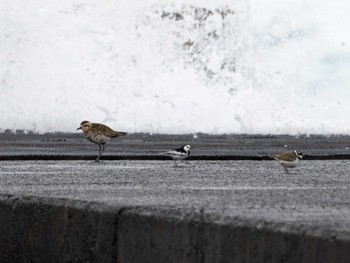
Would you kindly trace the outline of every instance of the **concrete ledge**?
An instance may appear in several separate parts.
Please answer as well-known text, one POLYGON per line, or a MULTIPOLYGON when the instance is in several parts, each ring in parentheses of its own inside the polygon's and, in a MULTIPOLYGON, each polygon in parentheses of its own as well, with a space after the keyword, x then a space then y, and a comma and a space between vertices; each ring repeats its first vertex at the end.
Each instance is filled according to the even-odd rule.
POLYGON ((111 209, 99 204, 59 199, 50 199, 31 197, 22 197, 2 196, 0 202, 0 262, 116 262, 117 255, 116 238, 117 228, 118 208, 111 209))
POLYGON ((168 214, 164 211, 144 209, 126 210, 119 219, 118 246, 118 258, 123 262, 226 262, 342 262, 348 262, 350 257, 350 243, 349 234, 338 235, 328 230, 308 227, 248 221, 244 221, 237 219, 210 218, 202 213, 188 214, 168 214))
POLYGON ((205 215, 203 211, 185 210, 168 208, 136 207, 125 208, 96 203, 50 198, 28 197, 18 197, 2 195, 0 199, 0 262, 137 262, 177 262, 332 262, 350 262, 350 237, 348 233, 336 233, 322 228, 248 221, 237 218, 223 218, 213 215, 205 215))

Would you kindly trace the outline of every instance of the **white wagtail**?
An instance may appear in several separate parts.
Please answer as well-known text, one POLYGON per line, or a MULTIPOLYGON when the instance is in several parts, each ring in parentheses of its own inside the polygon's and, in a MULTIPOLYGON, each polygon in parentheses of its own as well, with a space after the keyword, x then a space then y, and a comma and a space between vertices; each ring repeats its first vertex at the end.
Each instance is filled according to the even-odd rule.
POLYGON ((169 151, 163 153, 163 154, 172 158, 173 158, 174 162, 175 162, 175 166, 177 166, 176 160, 183 160, 187 158, 190 154, 190 150, 191 146, 189 145, 183 145, 182 147, 169 151))
POLYGON ((88 121, 85 121, 81 122, 80 127, 76 130, 82 129, 87 139, 92 142, 97 144, 99 147, 99 154, 96 160, 94 161, 99 162, 100 158, 105 149, 105 144, 111 139, 109 138, 113 138, 121 136, 128 134, 124 132, 115 131, 103 124, 96 123, 92 123, 88 121))
POLYGON ((295 151, 291 151, 275 155, 271 156, 271 157, 279 162, 283 167, 287 175, 289 172, 287 168, 292 168, 297 166, 302 158, 303 158, 303 152, 294 150, 295 151))

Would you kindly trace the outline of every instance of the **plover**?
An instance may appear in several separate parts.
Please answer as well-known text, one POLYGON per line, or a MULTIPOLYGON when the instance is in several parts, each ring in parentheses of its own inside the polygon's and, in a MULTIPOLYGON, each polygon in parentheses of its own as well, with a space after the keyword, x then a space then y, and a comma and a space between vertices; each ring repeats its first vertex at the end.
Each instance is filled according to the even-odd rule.
POLYGON ((174 162, 175 162, 175 166, 177 166, 176 160, 183 160, 187 158, 190 154, 190 150, 191 146, 189 145, 183 145, 182 147, 169 151, 163 153, 163 154, 172 158, 173 158, 174 162))
POLYGON ((87 139, 92 142, 97 144, 99 147, 99 154, 96 160, 94 161, 99 162, 102 154, 105 150, 105 144, 111 139, 109 138, 113 138, 126 135, 127 133, 123 132, 115 131, 103 124, 96 123, 92 123, 88 121, 85 121, 81 122, 80 127, 76 130, 82 129, 87 139))
POLYGON ((271 157, 279 162, 283 167, 287 175, 289 172, 287 168, 291 168, 296 167, 299 163, 299 162, 303 157, 303 152, 294 150, 295 151, 291 151, 280 154, 275 155, 271 156, 271 157))

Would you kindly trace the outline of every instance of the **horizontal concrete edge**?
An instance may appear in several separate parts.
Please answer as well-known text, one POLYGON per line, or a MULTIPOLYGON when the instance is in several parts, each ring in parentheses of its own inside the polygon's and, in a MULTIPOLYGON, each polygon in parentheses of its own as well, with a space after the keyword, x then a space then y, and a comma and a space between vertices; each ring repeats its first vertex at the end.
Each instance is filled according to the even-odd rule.
POLYGON ((281 223, 274 223, 238 218, 231 218, 208 214, 203 209, 168 207, 126 207, 121 204, 112 204, 46 197, 2 195, 0 197, 0 262, 20 262, 29 258, 34 262, 48 262, 54 257, 59 262, 95 262, 228 262, 232 260, 236 262, 280 262, 288 258, 285 262, 317 262, 321 258, 328 262, 347 262, 350 255, 350 233, 337 233, 332 230, 320 227, 281 223))
MULTIPOLYGON (((0 161, 17 161, 21 160, 25 161, 40 160, 69 160, 73 161, 80 160, 85 160, 87 161, 96 159, 96 155, 0 155, 0 161)), ((190 156, 187 160, 197 160, 201 161, 210 160, 215 161, 246 160, 259 161, 270 160, 274 160, 270 157, 265 155, 263 156, 256 156, 234 155, 198 155, 194 156, 190 156)), ((165 156, 149 155, 105 155, 101 157, 101 160, 151 160, 168 161, 172 159, 165 156)), ((331 155, 305 155, 303 160, 350 160, 350 154, 333 154, 331 155)))
POLYGON ((206 212, 204 208, 183 207, 165 206, 156 207, 152 206, 125 206, 120 203, 109 204, 108 202, 101 202, 71 199, 65 198, 33 196, 22 195, 0 194, 0 203, 10 205, 14 207, 19 204, 35 205, 53 207, 68 207, 79 210, 86 210, 98 213, 112 213, 118 215, 122 214, 137 215, 147 218, 151 217, 171 221, 196 222, 208 223, 220 225, 225 225, 234 227, 237 226, 259 229, 265 228, 275 232, 284 232, 307 235, 317 237, 328 237, 339 238, 350 241, 350 232, 335 233, 334 231, 327 228, 297 224, 280 222, 274 223, 258 220, 243 218, 238 216, 234 217, 224 216, 206 212))

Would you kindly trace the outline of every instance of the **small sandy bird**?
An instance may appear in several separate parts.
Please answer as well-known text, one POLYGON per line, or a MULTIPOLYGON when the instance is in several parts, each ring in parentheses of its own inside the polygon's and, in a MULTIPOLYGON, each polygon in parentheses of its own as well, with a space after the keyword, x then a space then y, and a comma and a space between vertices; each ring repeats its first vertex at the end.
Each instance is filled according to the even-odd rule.
POLYGON ((292 168, 297 166, 302 158, 303 158, 303 152, 294 150, 295 151, 291 151, 280 154, 274 155, 270 157, 278 161, 283 167, 287 175, 289 172, 287 168, 292 168))
POLYGON ((182 147, 169 151, 163 153, 163 154, 172 158, 173 158, 174 162, 175 162, 175 166, 177 166, 176 160, 183 160, 187 158, 190 154, 190 150, 191 146, 189 145, 183 145, 182 147))
POLYGON ((99 147, 99 154, 96 160, 94 161, 99 162, 102 154, 105 150, 105 144, 111 139, 109 138, 113 138, 126 135, 127 133, 123 132, 115 131, 103 124, 96 123, 92 123, 88 121, 85 121, 81 122, 80 127, 76 130, 82 129, 87 139, 92 142, 97 144, 99 147))

